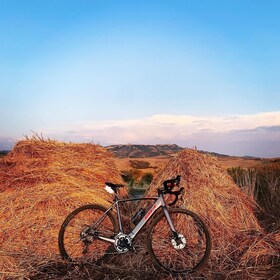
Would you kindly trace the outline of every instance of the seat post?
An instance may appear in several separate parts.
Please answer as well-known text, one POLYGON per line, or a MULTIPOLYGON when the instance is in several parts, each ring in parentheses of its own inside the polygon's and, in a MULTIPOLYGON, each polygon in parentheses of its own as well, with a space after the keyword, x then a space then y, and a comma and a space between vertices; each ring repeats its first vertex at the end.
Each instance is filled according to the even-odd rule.
POLYGON ((117 192, 118 191, 114 190, 115 192, 113 201, 116 202, 119 200, 118 195, 117 197, 117 192))

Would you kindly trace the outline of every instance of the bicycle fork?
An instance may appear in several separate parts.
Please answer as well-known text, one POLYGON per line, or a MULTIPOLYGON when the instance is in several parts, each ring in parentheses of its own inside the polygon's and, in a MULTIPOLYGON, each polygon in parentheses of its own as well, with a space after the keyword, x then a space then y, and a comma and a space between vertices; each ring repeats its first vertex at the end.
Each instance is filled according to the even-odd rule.
POLYGON ((172 246, 176 249, 180 249, 184 248, 186 244, 186 240, 184 236, 182 234, 178 234, 178 233, 175 228, 175 227, 171 218, 168 210, 166 206, 166 204, 163 198, 163 196, 161 199, 163 211, 169 226, 171 230, 173 235, 173 239, 171 240, 172 246))

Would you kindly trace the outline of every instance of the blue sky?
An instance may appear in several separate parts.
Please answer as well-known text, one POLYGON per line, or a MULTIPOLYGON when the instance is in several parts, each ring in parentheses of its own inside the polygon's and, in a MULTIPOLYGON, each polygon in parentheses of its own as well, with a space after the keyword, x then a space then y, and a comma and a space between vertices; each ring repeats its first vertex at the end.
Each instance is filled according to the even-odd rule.
POLYGON ((65 141, 93 142, 104 145, 123 143, 176 143, 186 147, 197 146, 201 149, 236 155, 280 156, 280 34, 279 1, 152 1, 106 1, 73 1, 55 0, 27 1, 0 0, 0 95, 1 99, 0 122, 0 149, 10 147, 14 141, 35 131, 49 137, 65 141))

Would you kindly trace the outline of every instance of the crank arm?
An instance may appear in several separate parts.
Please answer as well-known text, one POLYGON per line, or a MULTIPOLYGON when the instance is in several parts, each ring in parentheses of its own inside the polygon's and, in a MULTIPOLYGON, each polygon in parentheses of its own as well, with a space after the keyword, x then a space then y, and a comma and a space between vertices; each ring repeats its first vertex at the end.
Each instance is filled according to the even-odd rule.
POLYGON ((108 238, 100 236, 97 237, 97 238, 104 241, 114 244, 115 243, 115 239, 108 238))

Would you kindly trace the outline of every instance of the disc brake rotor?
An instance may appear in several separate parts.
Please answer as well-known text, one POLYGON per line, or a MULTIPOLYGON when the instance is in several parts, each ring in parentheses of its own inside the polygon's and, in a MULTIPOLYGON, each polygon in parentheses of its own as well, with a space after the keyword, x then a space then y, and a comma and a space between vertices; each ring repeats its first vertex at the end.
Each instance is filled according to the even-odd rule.
POLYGON ((182 234, 178 234, 178 236, 177 240, 173 238, 172 240, 171 238, 171 243, 173 247, 177 250, 181 250, 181 249, 185 248, 186 244, 186 239, 182 234))

